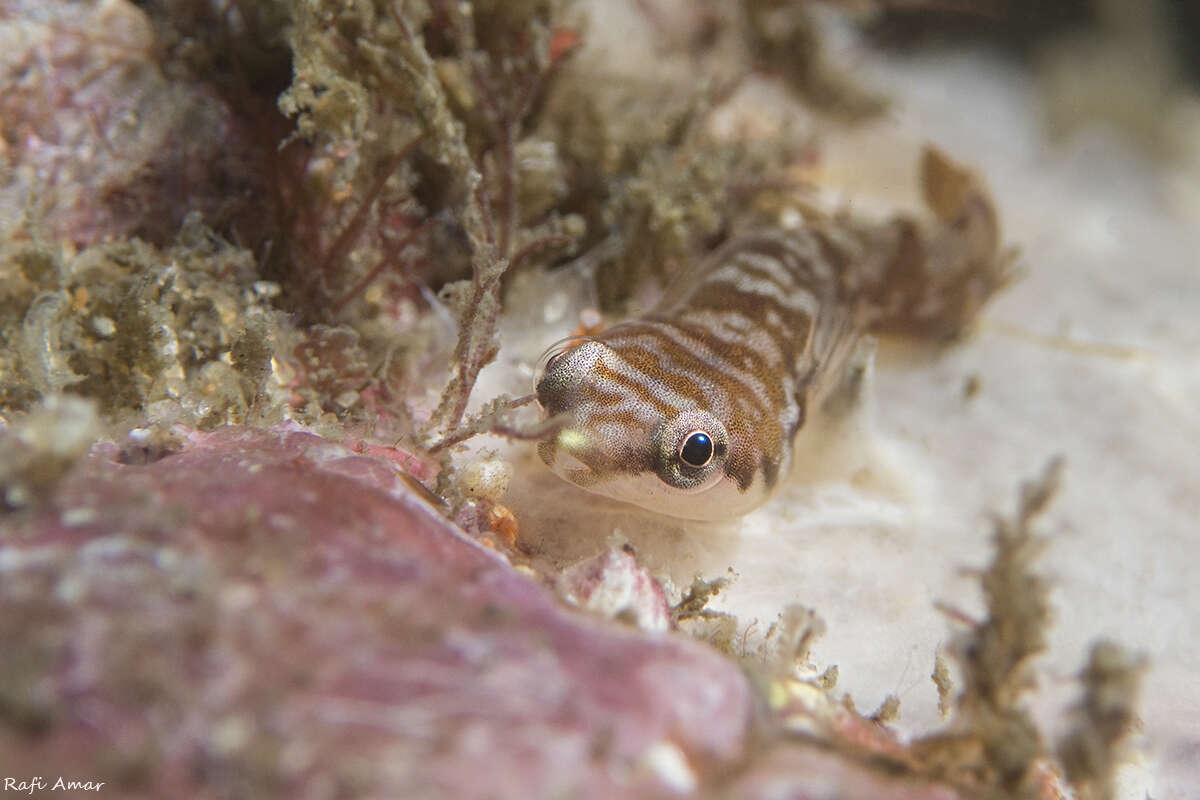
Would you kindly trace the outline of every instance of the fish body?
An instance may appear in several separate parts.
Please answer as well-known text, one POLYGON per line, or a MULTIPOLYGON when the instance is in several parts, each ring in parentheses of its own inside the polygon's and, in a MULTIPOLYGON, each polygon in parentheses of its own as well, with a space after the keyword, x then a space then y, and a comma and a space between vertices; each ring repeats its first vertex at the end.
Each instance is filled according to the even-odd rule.
POLYGON ((795 231, 767 230, 736 237, 695 268, 678 276, 652 312, 589 337, 571 340, 548 355, 536 388, 545 415, 566 420, 555 436, 539 443, 539 455, 557 474, 585 489, 666 514, 691 519, 725 519, 743 514, 763 502, 789 472, 793 441, 813 404, 827 391, 861 333, 872 328, 954 333, 1002 282, 1005 261, 998 256, 995 214, 981 187, 959 179, 965 173, 935 153, 926 155, 926 193, 939 221, 930 232, 904 217, 877 226, 831 220, 795 231), (931 188, 930 168, 945 172, 931 188))

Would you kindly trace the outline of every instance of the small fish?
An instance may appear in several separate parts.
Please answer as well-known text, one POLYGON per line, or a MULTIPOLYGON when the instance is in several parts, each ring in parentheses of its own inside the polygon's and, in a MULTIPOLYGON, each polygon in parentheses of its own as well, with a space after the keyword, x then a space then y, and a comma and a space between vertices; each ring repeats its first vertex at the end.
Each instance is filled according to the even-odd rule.
POLYGON ((959 334, 1011 275, 1011 252, 1001 250, 997 215, 987 192, 977 179, 938 151, 927 148, 922 159, 922 183, 932 225, 901 216, 882 223, 866 223, 841 216, 819 220, 799 231, 757 231, 732 239, 696 268, 677 277, 652 312, 590 336, 572 339, 548 352, 535 390, 545 417, 562 416, 569 421, 554 437, 539 443, 538 454, 560 477, 588 490, 672 516, 700 520, 733 518, 763 503, 789 472, 793 441, 809 411, 834 384, 861 333, 875 331, 948 338, 959 334))

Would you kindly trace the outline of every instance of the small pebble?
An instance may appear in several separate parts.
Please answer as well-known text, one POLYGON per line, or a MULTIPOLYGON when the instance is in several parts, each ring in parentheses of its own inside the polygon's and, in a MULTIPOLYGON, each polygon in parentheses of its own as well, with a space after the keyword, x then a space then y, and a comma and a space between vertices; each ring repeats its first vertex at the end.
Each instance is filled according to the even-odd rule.
POLYGON ((104 316, 91 317, 91 325, 94 332, 99 336, 103 338, 111 337, 116 331, 116 324, 111 318, 104 316))
POLYGON ((513 472, 512 464, 498 457, 494 455, 480 458, 465 465, 459 473, 463 489, 469 496, 495 502, 500 500, 507 492, 513 472))

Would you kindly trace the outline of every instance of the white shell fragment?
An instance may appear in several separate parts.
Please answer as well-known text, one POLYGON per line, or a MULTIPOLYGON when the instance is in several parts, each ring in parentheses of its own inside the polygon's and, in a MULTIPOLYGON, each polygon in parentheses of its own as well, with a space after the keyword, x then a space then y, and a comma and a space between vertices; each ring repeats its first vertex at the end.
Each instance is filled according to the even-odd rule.
POLYGON ((509 462, 493 454, 486 454, 465 465, 460 472, 461 484, 464 491, 469 497, 497 502, 507 493, 514 469, 509 462))

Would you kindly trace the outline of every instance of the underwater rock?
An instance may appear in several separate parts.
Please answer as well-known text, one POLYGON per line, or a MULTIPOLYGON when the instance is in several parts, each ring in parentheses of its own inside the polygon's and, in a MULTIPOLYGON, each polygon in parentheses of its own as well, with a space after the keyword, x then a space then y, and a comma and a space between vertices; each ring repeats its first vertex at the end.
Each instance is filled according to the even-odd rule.
POLYGON ((346 794, 430 796, 655 796, 721 789, 736 774, 737 796, 764 795, 779 784, 801 793, 839 781, 843 797, 947 797, 906 782, 891 795, 890 777, 818 747, 777 736, 773 748, 750 748, 763 713, 737 663, 682 635, 647 634, 566 608, 545 588, 448 524, 386 463, 289 426, 272 430, 231 427, 212 433, 180 432, 181 449, 147 464, 117 464, 114 446, 97 446, 38 507, 11 514, 0 523, 0 634, 8 644, 0 653, 0 768, 7 774, 53 775, 65 768, 129 796, 234 795, 324 797, 346 794))
POLYGON ((198 212, 215 223, 240 219, 239 238, 256 242, 264 198, 269 196, 254 126, 241 119, 215 86, 193 76, 183 80, 162 62, 168 45, 156 33, 152 21, 139 6, 126 1, 72 0, 62 3, 21 0, 5 3, 0 18, 0 70, 6 77, 0 112, 4 127, 0 158, 6 167, 0 178, 0 230, 18 229, 32 221, 41 236, 83 246, 134 235, 162 245, 171 241, 188 213, 198 212))

